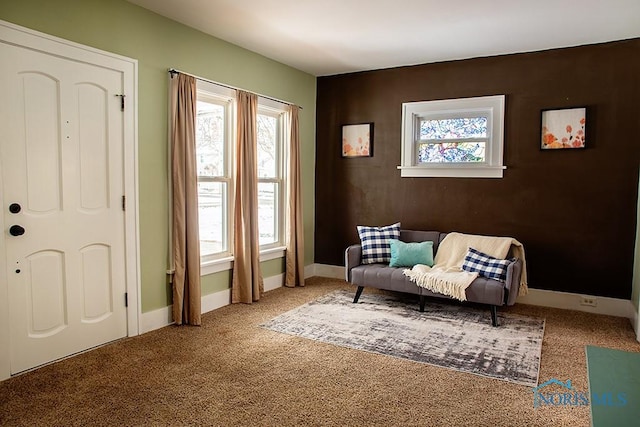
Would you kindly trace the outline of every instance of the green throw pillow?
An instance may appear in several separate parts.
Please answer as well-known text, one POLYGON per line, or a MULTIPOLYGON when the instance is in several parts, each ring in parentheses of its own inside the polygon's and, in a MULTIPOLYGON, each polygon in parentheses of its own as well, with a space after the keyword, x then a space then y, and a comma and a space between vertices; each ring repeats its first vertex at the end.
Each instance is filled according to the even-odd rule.
POLYGON ((431 241, 406 243, 396 239, 390 239, 391 258, 389 266, 392 267, 412 267, 418 264, 422 264, 432 266, 434 262, 433 257, 433 242, 431 241))

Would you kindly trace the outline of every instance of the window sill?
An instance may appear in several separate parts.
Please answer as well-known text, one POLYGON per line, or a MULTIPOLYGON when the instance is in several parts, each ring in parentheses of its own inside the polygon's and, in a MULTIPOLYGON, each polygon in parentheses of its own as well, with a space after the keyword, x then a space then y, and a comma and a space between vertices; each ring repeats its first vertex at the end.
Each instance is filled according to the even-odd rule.
POLYGON ((466 178, 503 178, 503 172, 507 166, 481 166, 481 167, 469 165, 451 167, 443 166, 430 167, 420 166, 398 166, 401 172, 401 177, 443 177, 466 178))
POLYGON ((201 263, 201 276, 212 274, 232 269, 233 265, 233 257, 231 256, 213 260, 209 260, 201 263))
POLYGON ((262 262, 271 260, 284 257, 286 254, 286 247, 282 246, 280 247, 276 247, 267 249, 260 251, 260 261, 262 262))
MULTIPOLYGON (((233 262, 234 258, 232 256, 226 257, 220 259, 212 260, 201 263, 201 276, 203 276, 220 272, 230 270, 233 268, 233 262)), ((284 257, 286 253, 286 247, 277 247, 260 251, 260 262, 263 262, 284 257)))

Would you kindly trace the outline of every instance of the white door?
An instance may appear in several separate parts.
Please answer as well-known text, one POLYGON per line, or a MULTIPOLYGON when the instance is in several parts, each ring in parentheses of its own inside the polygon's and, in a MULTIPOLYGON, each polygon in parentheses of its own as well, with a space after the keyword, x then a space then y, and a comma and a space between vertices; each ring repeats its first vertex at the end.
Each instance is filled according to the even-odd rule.
POLYGON ((4 233, 9 310, 10 370, 14 374, 125 336, 127 332, 125 257, 125 214, 122 207, 123 187, 123 117, 120 95, 123 89, 122 71, 71 60, 25 48, 0 43, 0 130, 0 152, 4 233))

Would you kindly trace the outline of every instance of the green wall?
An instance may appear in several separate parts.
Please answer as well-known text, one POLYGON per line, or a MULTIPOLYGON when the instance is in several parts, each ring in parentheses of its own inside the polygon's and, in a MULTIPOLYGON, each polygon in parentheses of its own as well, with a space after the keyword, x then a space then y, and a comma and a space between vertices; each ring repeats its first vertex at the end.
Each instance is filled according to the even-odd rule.
MULTIPOLYGON (((316 80, 313 76, 185 26, 122 0, 30 0, 4 1, 0 1, 0 19, 62 38, 138 60, 138 116, 139 218, 141 269, 141 299, 143 312, 165 307, 170 304, 170 289, 166 279, 168 260, 168 220, 169 204, 167 186, 167 68, 174 68, 215 81, 297 104, 303 108, 300 117, 300 135, 302 146, 302 166, 305 242, 305 265, 313 262, 315 131, 316 80)), ((203 294, 227 289, 229 285, 229 271, 203 277, 203 294)), ((281 273, 282 260, 275 260, 263 264, 265 275, 281 273)))
MULTIPOLYGON (((231 287, 232 274, 231 270, 226 270, 221 272, 204 276, 201 284, 203 296, 204 295, 226 290, 231 287)), ((279 275, 285 271, 285 263, 284 258, 272 259, 274 260, 265 261, 261 263, 261 271, 264 278, 279 275)))

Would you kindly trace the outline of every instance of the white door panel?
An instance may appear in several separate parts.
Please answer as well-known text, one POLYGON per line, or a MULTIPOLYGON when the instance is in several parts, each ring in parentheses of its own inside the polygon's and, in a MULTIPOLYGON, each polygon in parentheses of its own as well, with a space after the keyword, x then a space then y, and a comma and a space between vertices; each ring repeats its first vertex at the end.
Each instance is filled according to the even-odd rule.
POLYGON ((108 103, 117 104, 114 99, 109 97, 107 89, 90 84, 82 83, 76 86, 77 91, 79 116, 78 121, 78 135, 81 142, 79 155, 80 177, 80 208, 89 211, 94 210, 105 209, 109 208, 109 164, 107 155, 109 151, 109 133, 107 117, 108 103))
POLYGON ((123 192, 123 116, 118 95, 122 93, 123 81, 122 72, 0 43, 0 76, 3 105, 0 109, 0 127, 5 134, 0 140, 0 158, 2 162, 3 210, 5 229, 17 224, 25 229, 24 235, 14 236, 5 231, 9 303, 11 374, 126 336, 127 332, 124 213, 120 205, 123 192), (22 210, 17 213, 8 212, 11 203, 20 203, 22 210))
POLYGON ((34 338, 43 338, 56 334, 67 326, 66 293, 64 254, 58 251, 44 250, 27 256, 25 262, 27 266, 24 271, 25 277, 24 283, 25 287, 26 312, 24 314, 28 321, 28 336, 34 338))

